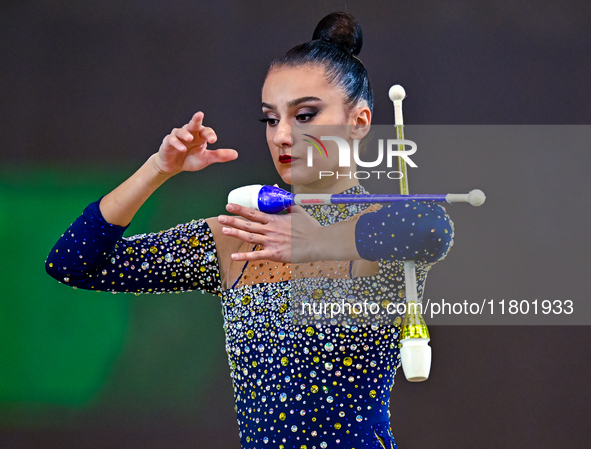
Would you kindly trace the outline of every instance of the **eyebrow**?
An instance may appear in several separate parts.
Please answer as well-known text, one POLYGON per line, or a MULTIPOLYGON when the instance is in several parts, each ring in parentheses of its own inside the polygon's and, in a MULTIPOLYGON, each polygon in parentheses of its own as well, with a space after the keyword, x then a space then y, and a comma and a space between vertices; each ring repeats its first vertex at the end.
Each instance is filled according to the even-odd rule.
MULTIPOLYGON (((293 100, 289 101, 287 104, 288 108, 291 108, 308 101, 322 101, 320 98, 312 96, 305 96, 307 97, 303 97, 293 100)), ((270 109, 277 109, 274 105, 263 102, 261 106, 270 109)))

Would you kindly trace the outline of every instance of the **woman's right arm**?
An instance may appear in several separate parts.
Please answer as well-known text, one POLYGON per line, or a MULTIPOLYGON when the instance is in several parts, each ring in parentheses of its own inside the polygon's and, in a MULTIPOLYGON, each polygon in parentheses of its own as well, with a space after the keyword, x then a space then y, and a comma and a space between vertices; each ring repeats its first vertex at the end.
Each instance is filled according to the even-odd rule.
POLYGON ((219 262, 211 228, 203 218, 165 231, 123 238, 123 233, 145 200, 165 181, 181 171, 197 171, 212 163, 230 161, 237 157, 236 151, 229 149, 207 150, 207 144, 216 142, 217 138, 213 130, 202 125, 203 114, 199 111, 184 127, 174 129, 163 141, 158 153, 150 157, 142 167, 121 185, 100 200, 88 206, 81 215, 62 236, 52 250, 46 262, 46 270, 54 278, 69 285, 87 289, 132 292, 155 292, 188 290, 196 288, 214 292, 219 291, 219 262))
POLYGON ((203 126, 203 112, 196 112, 189 123, 180 128, 176 128, 164 138, 158 153, 152 155, 144 165, 127 180, 101 200, 100 208, 103 216, 107 222, 121 226, 128 226, 135 214, 150 195, 168 179, 183 171, 198 171, 213 163, 230 161, 236 159, 238 153, 232 149, 207 150, 207 144, 214 144, 218 139, 212 128, 203 126))

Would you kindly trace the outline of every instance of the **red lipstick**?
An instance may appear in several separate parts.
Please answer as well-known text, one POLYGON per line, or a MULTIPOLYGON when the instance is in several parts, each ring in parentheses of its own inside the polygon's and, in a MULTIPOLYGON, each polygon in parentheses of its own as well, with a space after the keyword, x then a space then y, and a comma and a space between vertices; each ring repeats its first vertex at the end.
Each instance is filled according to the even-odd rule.
POLYGON ((291 162, 295 160, 295 158, 293 158, 289 155, 280 155, 279 158, 279 162, 285 164, 291 163, 291 162))

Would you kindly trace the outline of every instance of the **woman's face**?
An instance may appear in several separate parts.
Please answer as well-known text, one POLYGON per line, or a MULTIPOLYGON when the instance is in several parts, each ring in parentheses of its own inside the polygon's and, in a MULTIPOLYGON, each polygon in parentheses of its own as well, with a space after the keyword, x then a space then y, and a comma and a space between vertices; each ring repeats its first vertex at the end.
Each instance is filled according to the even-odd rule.
POLYGON ((313 65, 306 65, 297 67, 284 67, 271 70, 266 78, 262 91, 262 109, 267 122, 266 137, 276 169, 285 183, 297 186, 297 192, 318 192, 341 191, 359 183, 355 178, 346 176, 350 171, 354 171, 356 167, 339 167, 338 147, 336 143, 326 140, 322 142, 326 148, 329 157, 315 150, 312 153, 312 167, 308 167, 308 148, 311 144, 303 139, 314 140, 302 134, 307 134, 320 139, 321 135, 338 135, 350 141, 354 127, 344 125, 368 125, 371 118, 370 110, 366 106, 355 108, 347 114, 344 104, 344 96, 341 90, 326 81, 324 69, 313 65), (325 173, 332 172, 334 176, 318 175, 321 171, 325 173), (302 126, 304 125, 326 125, 324 126, 302 126))

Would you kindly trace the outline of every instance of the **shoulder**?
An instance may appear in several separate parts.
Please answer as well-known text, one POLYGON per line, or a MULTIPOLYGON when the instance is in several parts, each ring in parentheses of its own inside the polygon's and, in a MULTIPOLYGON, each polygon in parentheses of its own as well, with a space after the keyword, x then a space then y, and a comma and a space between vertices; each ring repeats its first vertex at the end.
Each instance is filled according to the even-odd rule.
POLYGON ((237 276, 238 264, 232 260, 231 255, 235 253, 248 251, 249 247, 241 240, 227 235, 222 231, 223 225, 219 222, 217 217, 212 217, 204 220, 210 228, 216 248, 221 277, 222 285, 224 289, 229 288, 230 282, 237 276))
POLYGON ((214 239, 218 253, 222 254, 227 252, 229 257, 232 252, 236 252, 243 242, 239 239, 227 235, 222 231, 223 225, 219 222, 217 217, 213 217, 202 220, 206 222, 210 229, 214 239))

